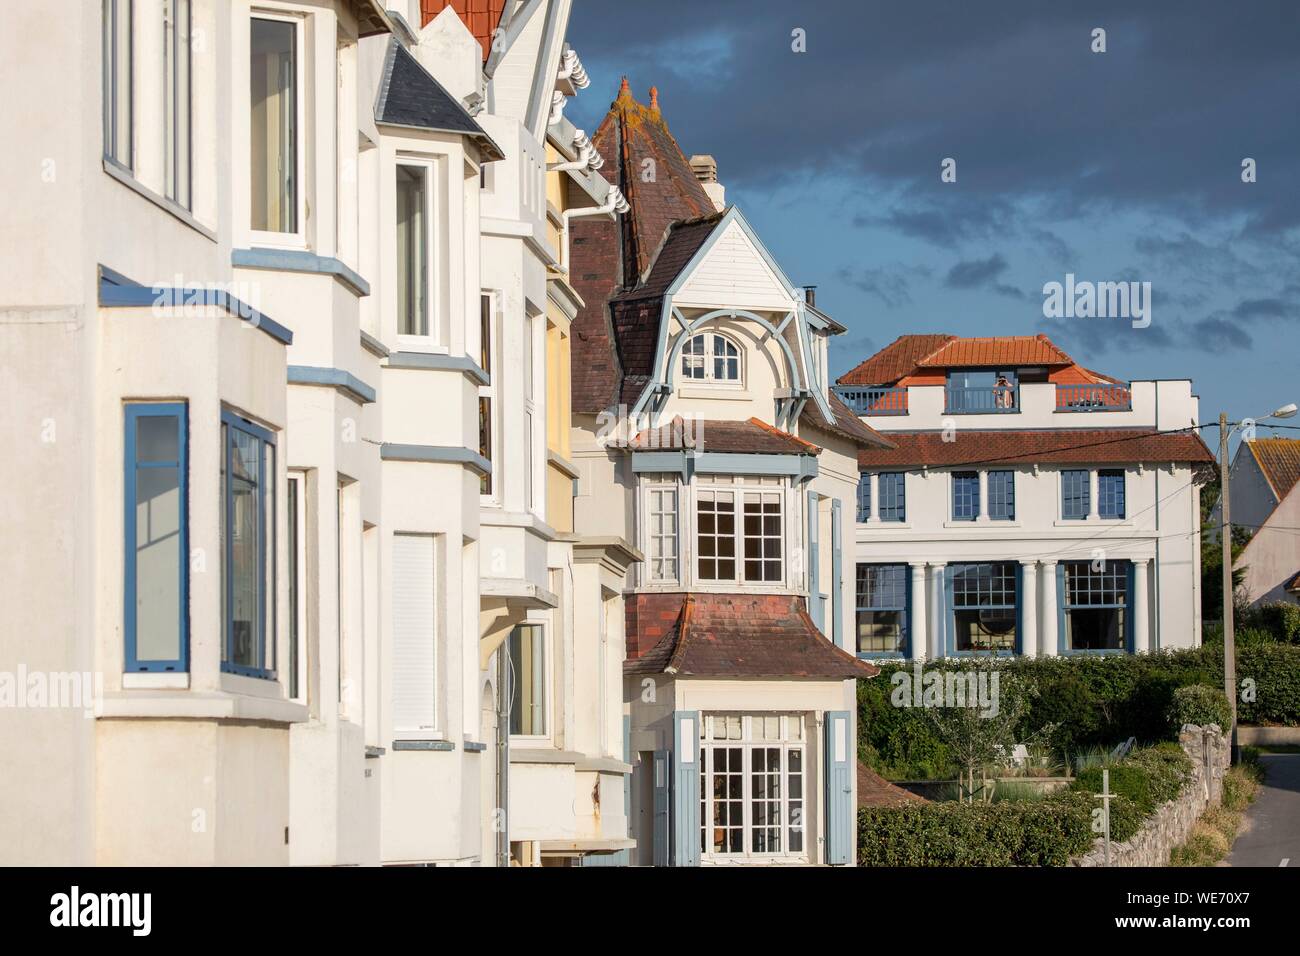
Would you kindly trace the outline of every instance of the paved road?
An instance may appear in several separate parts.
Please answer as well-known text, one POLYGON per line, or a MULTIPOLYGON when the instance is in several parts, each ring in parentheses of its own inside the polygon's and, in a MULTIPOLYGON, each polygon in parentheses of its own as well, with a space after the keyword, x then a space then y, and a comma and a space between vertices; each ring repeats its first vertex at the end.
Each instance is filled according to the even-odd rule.
POLYGON ((1300 867, 1300 754, 1262 754, 1260 760, 1265 772, 1265 779, 1254 803, 1247 812, 1246 829, 1237 839, 1226 862, 1230 866, 1259 866, 1276 867, 1289 860, 1285 865, 1300 867))

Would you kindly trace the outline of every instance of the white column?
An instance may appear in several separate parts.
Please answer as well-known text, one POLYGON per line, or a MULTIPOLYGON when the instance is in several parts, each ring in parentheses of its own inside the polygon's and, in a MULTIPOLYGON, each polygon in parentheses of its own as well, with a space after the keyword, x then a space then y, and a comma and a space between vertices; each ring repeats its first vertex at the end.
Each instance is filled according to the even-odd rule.
POLYGON ((874 521, 878 520, 879 512, 879 485, 878 476, 875 472, 869 475, 870 493, 868 521, 874 521))
POLYGON ((979 506, 977 510, 976 521, 981 522, 988 521, 989 512, 988 483, 988 472, 985 468, 978 471, 979 499, 979 506))
POLYGON ((1088 470, 1089 482, 1089 503, 1088 516, 1089 520, 1098 520, 1099 508, 1098 498, 1099 488, 1098 471, 1094 469, 1088 470))
POLYGON ((1056 656, 1058 652, 1058 598, 1056 584, 1057 561, 1042 561, 1041 565, 1042 595, 1040 638, 1040 656, 1056 656))
POLYGON ((912 659, 925 662, 928 655, 927 601, 928 595, 926 565, 923 561, 910 564, 911 584, 911 604, 909 609, 912 659))
POLYGON ((944 574, 947 563, 941 562, 930 563, 932 585, 931 596, 931 608, 933 612, 930 616, 929 627, 929 660, 936 660, 944 656, 943 634, 946 623, 944 591, 944 574))
POLYGON ((1021 561, 1022 575, 1021 612, 1020 616, 1023 628, 1020 640, 1023 656, 1033 657, 1038 655, 1037 582, 1037 565, 1035 560, 1021 561))
POLYGON ((1134 616, 1134 653, 1144 653, 1150 651, 1150 638, 1148 620, 1148 571, 1149 561, 1145 559, 1134 560, 1134 589, 1131 612, 1134 616))

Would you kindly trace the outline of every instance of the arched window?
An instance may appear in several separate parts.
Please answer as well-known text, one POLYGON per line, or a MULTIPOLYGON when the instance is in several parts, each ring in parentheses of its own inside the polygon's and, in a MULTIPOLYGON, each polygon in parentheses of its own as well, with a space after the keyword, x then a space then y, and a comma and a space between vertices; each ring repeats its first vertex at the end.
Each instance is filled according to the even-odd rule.
POLYGON ((682 351, 682 375, 685 380, 737 384, 741 382, 740 349, 737 344, 725 335, 715 332, 707 332, 695 335, 684 344, 682 351))

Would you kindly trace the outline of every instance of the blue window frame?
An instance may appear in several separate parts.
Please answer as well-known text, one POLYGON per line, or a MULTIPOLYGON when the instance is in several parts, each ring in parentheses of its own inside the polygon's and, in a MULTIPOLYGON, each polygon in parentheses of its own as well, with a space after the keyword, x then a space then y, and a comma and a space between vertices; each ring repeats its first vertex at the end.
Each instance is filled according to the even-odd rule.
POLYGON ((909 567, 904 564, 858 564, 857 569, 857 652, 860 657, 872 658, 910 655, 910 626, 908 610, 910 598, 910 580, 909 567))
POLYGON ((882 473, 878 475, 878 516, 881 521, 893 521, 902 522, 906 520, 905 483, 905 474, 900 472, 882 473))
POLYGON ((951 564, 945 574, 951 612, 951 652, 957 655, 972 654, 1011 654, 1017 651, 1019 624, 1018 596, 1021 567, 1015 562, 951 564))
POLYGON ((1111 519, 1123 519, 1125 515, 1125 472, 1119 468, 1098 471, 1098 503, 1099 517, 1111 519))
POLYGON ((1062 600, 1059 630, 1059 648, 1062 653, 1122 653, 1132 647, 1132 623, 1129 603, 1131 592, 1132 564, 1128 561, 1091 562, 1087 561, 1062 562, 1060 567, 1062 600))
POLYGON ((1062 503, 1062 517, 1068 520, 1087 519, 1090 507, 1090 473, 1086 470, 1066 470, 1061 473, 1062 503))
POLYGON ((973 521, 978 517, 980 509, 980 485, 978 472, 953 472, 952 477, 952 515, 954 520, 968 520, 973 521))
POLYGON ((276 550, 275 437, 270 431, 226 410, 221 414, 221 525, 223 616, 222 671, 264 679, 275 679, 276 642, 275 559, 276 550))
POLYGON ((188 669, 188 539, 187 410, 185 403, 134 403, 125 405, 124 428, 124 643, 126 672, 182 672, 188 669))
POLYGON ((1003 520, 1010 521, 1015 519, 1015 492, 1014 471, 1009 470, 989 471, 987 478, 988 515, 991 520, 1003 520))
POLYGON ((871 481, 872 477, 870 473, 860 473, 857 491, 857 522, 865 522, 869 519, 871 504, 871 481))

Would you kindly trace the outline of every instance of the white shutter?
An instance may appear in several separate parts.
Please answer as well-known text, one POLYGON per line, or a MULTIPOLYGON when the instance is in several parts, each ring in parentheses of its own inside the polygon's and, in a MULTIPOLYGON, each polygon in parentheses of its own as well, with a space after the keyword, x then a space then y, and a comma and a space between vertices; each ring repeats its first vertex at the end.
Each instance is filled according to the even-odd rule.
POLYGON ((434 536, 396 533, 393 540, 393 636, 392 679, 393 723, 395 731, 413 731, 432 730, 435 726, 435 613, 434 536))

